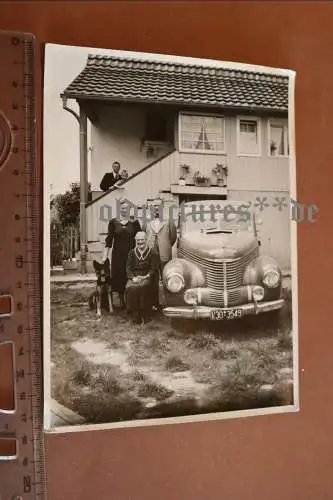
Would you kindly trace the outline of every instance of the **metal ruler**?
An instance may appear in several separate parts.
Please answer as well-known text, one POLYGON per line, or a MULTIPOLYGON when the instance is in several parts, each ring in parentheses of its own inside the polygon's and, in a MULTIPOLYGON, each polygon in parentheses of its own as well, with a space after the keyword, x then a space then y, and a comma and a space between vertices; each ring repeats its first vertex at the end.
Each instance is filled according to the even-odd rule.
POLYGON ((39 218, 39 181, 36 168, 35 77, 35 41, 31 34, 0 32, 0 243, 0 500, 28 500, 45 498, 45 472, 44 465, 42 403, 42 355, 40 273, 42 230, 39 218))

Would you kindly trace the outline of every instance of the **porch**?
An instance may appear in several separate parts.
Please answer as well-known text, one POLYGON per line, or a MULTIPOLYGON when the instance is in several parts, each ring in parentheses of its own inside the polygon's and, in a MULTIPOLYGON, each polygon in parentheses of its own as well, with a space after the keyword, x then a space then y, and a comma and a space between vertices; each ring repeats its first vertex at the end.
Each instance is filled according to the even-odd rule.
POLYGON ((124 198, 132 205, 133 216, 140 218, 143 208, 146 207, 152 197, 159 196, 164 202, 165 217, 169 217, 172 212, 171 206, 175 208, 173 214, 176 219, 180 199, 186 195, 188 199, 216 197, 223 200, 227 194, 227 187, 218 186, 217 182, 212 173, 212 169, 218 158, 203 158, 201 171, 212 181, 208 185, 204 186, 197 185, 190 174, 184 179, 184 183, 180 183, 181 171, 181 154, 177 151, 173 151, 132 175, 128 180, 118 187, 113 188, 86 205, 87 229, 88 243, 104 241, 109 221, 112 217, 116 217, 119 209, 118 202, 124 198))

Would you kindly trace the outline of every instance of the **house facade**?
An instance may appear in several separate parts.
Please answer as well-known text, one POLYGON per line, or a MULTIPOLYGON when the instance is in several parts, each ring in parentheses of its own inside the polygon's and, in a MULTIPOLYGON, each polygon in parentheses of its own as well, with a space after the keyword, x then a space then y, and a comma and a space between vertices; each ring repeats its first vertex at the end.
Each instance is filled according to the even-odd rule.
POLYGON ((62 94, 64 108, 76 116, 80 128, 81 236, 81 253, 84 261, 102 250, 109 219, 116 215, 118 199, 125 198, 138 207, 144 206, 156 195, 163 199, 167 210, 170 204, 178 206, 183 201, 211 199, 237 200, 257 207, 261 217, 260 236, 263 250, 276 258, 283 269, 290 269, 289 147, 288 138, 288 77, 220 68, 98 56, 89 56, 85 68, 62 94), (122 185, 105 193, 100 190, 100 182, 105 173, 111 171, 112 161, 119 161, 122 169, 126 169, 129 177, 122 185), (77 115, 70 109, 70 99, 75 99, 79 105, 81 114, 77 115), (88 203, 87 192, 88 180, 92 189, 92 200, 88 203), (90 178, 88 179, 88 161, 90 165, 90 178))

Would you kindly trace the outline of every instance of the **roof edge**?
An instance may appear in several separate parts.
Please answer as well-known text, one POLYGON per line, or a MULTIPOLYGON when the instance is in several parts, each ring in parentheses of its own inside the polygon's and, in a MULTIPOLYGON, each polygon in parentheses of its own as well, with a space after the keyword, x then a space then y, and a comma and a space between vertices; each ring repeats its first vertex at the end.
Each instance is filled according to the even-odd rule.
POLYGON ((271 112, 269 111, 275 112, 288 113, 288 108, 281 108, 265 106, 250 106, 246 105, 242 106, 228 105, 205 103, 200 103, 180 101, 174 102, 159 100, 150 100, 146 98, 121 98, 96 95, 84 96, 74 92, 70 92, 66 93, 66 90, 60 94, 61 98, 65 97, 79 101, 94 101, 114 103, 143 104, 156 104, 170 106, 183 106, 203 108, 234 110, 246 110, 256 112, 271 112))
MULTIPOLYGON (((281 68, 272 68, 272 73, 269 72, 270 68, 267 68, 267 72, 258 69, 257 71, 253 69, 240 69, 221 66, 221 67, 213 65, 194 64, 169 61, 162 61, 151 59, 128 57, 122 57, 88 53, 86 64, 84 69, 93 65, 93 61, 110 61, 128 63, 146 64, 154 66, 169 67, 167 68, 174 67, 181 68, 219 71, 229 73, 237 73, 243 75, 252 75, 269 77, 289 81, 289 75, 274 74, 274 69, 284 70, 281 68)), ((212 61, 213 63, 214 60, 207 59, 207 62, 212 61)), ((238 63, 242 65, 247 63, 238 63)), ((286 69, 283 71, 290 71, 286 69)))

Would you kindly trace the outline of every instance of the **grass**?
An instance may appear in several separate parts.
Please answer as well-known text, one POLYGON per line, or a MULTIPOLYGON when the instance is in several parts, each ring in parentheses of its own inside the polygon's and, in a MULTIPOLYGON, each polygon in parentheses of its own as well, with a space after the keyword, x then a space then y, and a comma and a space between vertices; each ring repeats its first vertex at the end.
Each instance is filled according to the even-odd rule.
POLYGON ((173 391, 167 389, 161 385, 160 385, 153 383, 146 383, 140 386, 138 393, 138 396, 142 398, 154 398, 159 401, 162 401, 170 397, 173 393, 173 391))
POLYGON ((74 383, 75 384, 82 386, 87 386, 91 383, 93 378, 92 369, 91 365, 87 362, 82 360, 81 367, 75 370, 72 375, 71 379, 74 383))
POLYGON ((286 405, 293 403, 292 384, 292 359, 291 304, 290 297, 277 325, 255 318, 227 323, 201 324, 196 323, 181 329, 172 327, 167 319, 157 314, 151 323, 143 327, 132 325, 124 313, 103 317, 98 321, 95 314, 86 306, 92 288, 81 283, 80 287, 52 285, 51 294, 51 357, 54 364, 52 371, 52 397, 84 418, 87 423, 101 423, 197 414, 286 405), (93 341, 97 352, 102 356, 100 362, 91 356, 75 349, 75 342, 93 341))
POLYGON ((190 369, 190 365, 186 363, 181 359, 177 356, 172 356, 166 360, 165 366, 166 370, 170 371, 171 372, 179 372, 186 371, 190 369))

